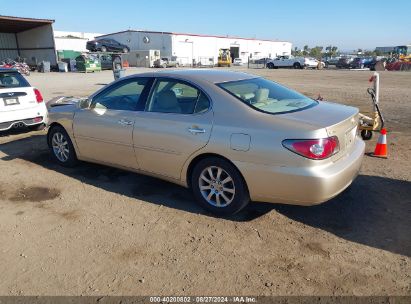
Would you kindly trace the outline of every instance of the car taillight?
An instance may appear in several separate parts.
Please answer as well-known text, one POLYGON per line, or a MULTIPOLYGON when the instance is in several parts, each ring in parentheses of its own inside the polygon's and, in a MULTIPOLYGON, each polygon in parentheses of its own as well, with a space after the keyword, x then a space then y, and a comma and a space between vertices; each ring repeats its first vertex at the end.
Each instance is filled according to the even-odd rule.
POLYGON ((339 142, 337 136, 327 138, 319 139, 298 140, 294 140, 288 139, 282 142, 283 146, 289 150, 295 153, 308 158, 316 160, 320 160, 325 159, 335 154, 339 151, 339 142))
POLYGON ((38 89, 34 89, 34 91, 36 98, 37 103, 39 103, 43 102, 43 98, 42 95, 38 89))

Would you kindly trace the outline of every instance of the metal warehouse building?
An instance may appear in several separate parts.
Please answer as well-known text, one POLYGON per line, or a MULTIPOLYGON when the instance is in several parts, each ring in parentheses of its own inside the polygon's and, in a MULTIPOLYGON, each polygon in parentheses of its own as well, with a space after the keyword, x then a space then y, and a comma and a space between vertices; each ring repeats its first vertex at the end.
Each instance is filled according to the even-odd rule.
POLYGON ((222 48, 230 49, 232 59, 236 58, 240 58, 245 62, 250 58, 254 58, 275 57, 279 55, 290 55, 292 44, 284 41, 262 40, 250 38, 230 37, 181 33, 135 30, 128 30, 104 35, 95 38, 100 39, 106 38, 113 39, 128 46, 131 51, 150 50, 160 50, 161 57, 169 57, 176 56, 180 64, 184 65, 188 65, 192 63, 193 59, 197 62, 202 62, 211 58, 217 63, 219 51, 222 48))
POLYGON ((14 59, 18 57, 26 58, 26 62, 31 65, 36 65, 43 60, 48 61, 53 65, 57 64, 56 54, 52 24, 54 23, 54 20, 43 19, 25 18, 6 16, 0 16, 0 61, 9 58, 14 59))

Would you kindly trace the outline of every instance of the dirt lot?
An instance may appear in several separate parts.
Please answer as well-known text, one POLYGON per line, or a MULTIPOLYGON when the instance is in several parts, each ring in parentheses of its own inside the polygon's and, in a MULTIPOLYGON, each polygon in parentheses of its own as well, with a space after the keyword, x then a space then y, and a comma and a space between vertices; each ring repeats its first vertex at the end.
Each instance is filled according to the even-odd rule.
MULTIPOLYGON (((253 203, 245 211, 231 219, 215 218, 198 208, 189 190, 155 179, 106 167, 84 163, 73 169, 62 168, 52 163, 47 149, 44 132, 10 132, 0 136, 0 295, 411 295, 411 109, 411 73, 381 73, 381 103, 387 122, 390 158, 385 160, 366 157, 359 177, 346 192, 329 202, 316 207, 302 207, 257 203, 253 203)), ((313 97, 321 95, 326 99, 360 107, 363 112, 369 112, 371 106, 366 91, 371 72, 345 71, 252 70, 257 73, 278 81, 313 97)), ((113 79, 110 71, 93 74, 33 74, 28 80, 41 90, 46 99, 61 95, 87 95, 113 79)), ((372 151, 375 145, 376 138, 367 143, 367 150, 372 151)))

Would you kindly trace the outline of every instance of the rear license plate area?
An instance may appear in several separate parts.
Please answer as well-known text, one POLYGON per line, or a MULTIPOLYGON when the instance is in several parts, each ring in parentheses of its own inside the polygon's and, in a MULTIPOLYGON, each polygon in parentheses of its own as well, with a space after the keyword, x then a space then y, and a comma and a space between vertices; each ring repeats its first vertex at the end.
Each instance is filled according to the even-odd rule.
POLYGON ((3 98, 4 104, 6 106, 14 105, 18 105, 19 103, 19 102, 18 98, 3 98))
POLYGON ((356 136, 357 130, 357 126, 354 127, 346 132, 345 137, 345 146, 346 148, 350 148, 354 143, 356 136))

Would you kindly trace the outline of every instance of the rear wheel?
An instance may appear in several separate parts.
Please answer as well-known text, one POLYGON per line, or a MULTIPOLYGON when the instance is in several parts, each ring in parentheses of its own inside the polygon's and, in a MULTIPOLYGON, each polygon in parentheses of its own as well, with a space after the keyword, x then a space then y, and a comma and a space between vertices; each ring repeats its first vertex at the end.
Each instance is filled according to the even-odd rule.
POLYGON ((272 69, 276 68, 275 67, 273 63, 268 63, 267 66, 267 68, 272 69))
POLYGON ((101 49, 102 52, 107 52, 107 48, 104 46, 102 46, 101 49))
POLYGON ((75 150, 71 140, 69 136, 63 127, 59 126, 53 126, 48 133, 48 142, 50 151, 55 161, 61 165, 67 167, 71 167, 75 166, 77 162, 77 158, 75 150))
POLYGON ((128 48, 124 48, 123 51, 123 53, 128 53, 129 49, 128 51, 128 48))
POLYGON ((202 160, 195 166, 191 178, 191 186, 195 196, 200 205, 216 215, 223 216, 235 214, 241 210, 249 203, 250 199, 246 183, 237 169, 230 163, 222 159, 213 157, 202 160))
POLYGON ((293 64, 294 69, 301 69, 301 64, 297 62, 293 64))

